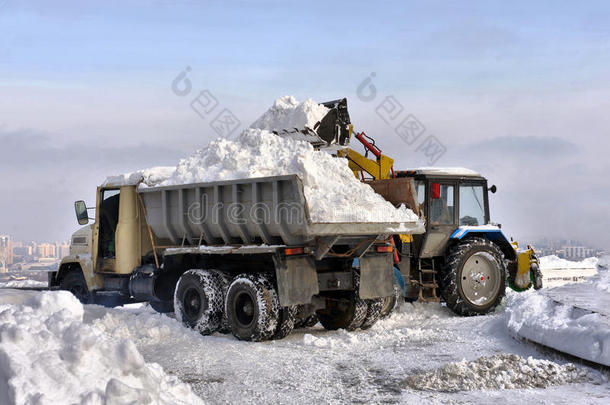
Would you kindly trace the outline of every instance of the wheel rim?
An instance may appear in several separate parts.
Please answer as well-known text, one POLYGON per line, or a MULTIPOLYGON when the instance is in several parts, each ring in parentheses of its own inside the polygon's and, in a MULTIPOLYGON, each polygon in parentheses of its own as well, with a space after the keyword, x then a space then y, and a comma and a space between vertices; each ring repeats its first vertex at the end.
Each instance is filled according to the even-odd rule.
POLYGON ((460 282, 463 294, 470 303, 477 306, 484 306, 494 301, 500 285, 500 276, 495 259, 489 253, 483 252, 479 252, 470 256, 463 265, 460 282))
POLYGON ((197 289, 193 288, 190 288, 185 291, 183 298, 183 310, 187 317, 191 320, 196 320, 199 316, 203 307, 205 306, 205 301, 197 289))
POLYGON ((242 327, 248 327, 252 324, 254 320, 255 304, 253 298, 247 292, 242 292, 238 294, 235 300, 235 312, 237 320, 242 327))

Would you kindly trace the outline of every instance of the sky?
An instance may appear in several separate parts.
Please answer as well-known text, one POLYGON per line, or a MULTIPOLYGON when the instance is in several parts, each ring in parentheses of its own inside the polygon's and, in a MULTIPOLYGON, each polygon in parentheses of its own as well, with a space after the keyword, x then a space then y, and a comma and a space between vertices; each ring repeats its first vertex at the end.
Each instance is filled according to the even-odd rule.
POLYGON ((527 240, 542 237, 576 239, 593 246, 610 249, 610 173, 608 129, 610 125, 610 4, 606 2, 455 1, 322 2, 258 1, 34 1, 0 0, 0 232, 24 240, 66 240, 77 227, 72 203, 79 198, 95 203, 95 189, 107 176, 152 166, 171 165, 217 136, 209 124, 214 117, 196 114, 191 104, 204 90, 241 122, 234 135, 257 118, 281 95, 324 101, 347 97, 354 127, 374 138, 399 169, 427 165, 468 167, 479 171, 499 188, 490 200, 492 221, 500 223, 507 234, 527 240), (401 137, 396 129, 406 117, 415 118, 423 131, 417 140, 401 137), (421 143, 432 138, 441 153, 429 157, 421 143))

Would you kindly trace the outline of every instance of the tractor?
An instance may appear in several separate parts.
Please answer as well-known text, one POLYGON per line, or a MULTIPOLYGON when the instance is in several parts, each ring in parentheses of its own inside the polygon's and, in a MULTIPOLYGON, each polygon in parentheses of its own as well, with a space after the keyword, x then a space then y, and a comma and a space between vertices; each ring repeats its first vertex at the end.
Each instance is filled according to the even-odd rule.
POLYGON ((315 147, 346 159, 355 176, 368 184, 389 201, 397 206, 404 204, 425 220, 426 232, 420 235, 396 235, 392 238, 395 245, 395 281, 407 301, 439 302, 442 298, 451 310, 460 315, 468 316, 489 313, 500 303, 507 285, 517 291, 542 288, 542 275, 533 248, 519 249, 518 243, 506 237, 499 224, 495 224, 490 220, 489 192, 496 193, 496 185, 488 187, 487 180, 477 172, 461 168, 426 168, 398 171, 393 168, 394 159, 384 155, 373 139, 362 132, 354 132, 347 109, 346 98, 321 104, 330 110, 314 130, 320 142, 315 147), (353 137, 364 147, 364 153, 359 153, 348 144, 353 137))

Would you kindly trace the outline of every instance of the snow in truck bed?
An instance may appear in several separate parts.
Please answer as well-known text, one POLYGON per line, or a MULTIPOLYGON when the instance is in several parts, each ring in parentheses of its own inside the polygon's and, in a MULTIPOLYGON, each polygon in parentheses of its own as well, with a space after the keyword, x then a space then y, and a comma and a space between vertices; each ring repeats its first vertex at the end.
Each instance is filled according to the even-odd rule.
POLYGON ((312 120, 320 119, 324 111, 312 107, 318 104, 310 100, 298 104, 294 98, 281 98, 254 125, 258 128, 248 128, 235 140, 220 138, 211 141, 208 146, 181 160, 175 169, 155 168, 106 179, 105 185, 134 184, 141 180, 141 187, 177 185, 224 180, 246 179, 262 177, 295 174, 301 178, 312 222, 323 223, 361 222, 366 223, 390 223, 403 224, 402 231, 423 230, 423 224, 411 210, 403 206, 397 208, 356 178, 348 166, 347 160, 316 151, 308 142, 278 136, 267 130, 280 125, 311 125, 312 120))

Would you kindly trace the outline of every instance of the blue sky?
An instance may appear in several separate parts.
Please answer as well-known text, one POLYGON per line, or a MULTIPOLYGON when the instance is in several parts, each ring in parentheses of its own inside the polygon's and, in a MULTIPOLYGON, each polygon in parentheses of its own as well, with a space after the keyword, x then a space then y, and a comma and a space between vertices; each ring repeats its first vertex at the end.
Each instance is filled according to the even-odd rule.
POLYGON ((355 125, 373 136, 404 167, 426 164, 426 159, 400 140, 374 112, 385 96, 392 95, 447 147, 447 153, 436 164, 475 167, 497 183, 501 192, 492 199, 494 217, 517 236, 557 236, 578 238, 610 248, 608 202, 610 195, 607 130, 609 126, 610 6, 607 2, 371 2, 189 1, 19 2, 15 0, 0 0, 0 134, 3 181, 0 191, 13 196, 0 202, 0 232, 31 239, 65 239, 74 228, 70 202, 82 196, 92 200, 94 187, 108 174, 162 164, 171 164, 195 148, 203 146, 214 136, 207 123, 191 111, 188 100, 171 93, 171 81, 188 65, 194 91, 208 89, 247 126, 278 97, 287 94, 321 101, 347 96, 355 125), (357 98, 356 87, 373 71, 378 97, 368 104, 357 98), (24 221, 4 212, 34 213, 24 221), (43 205, 57 214, 50 218, 35 207, 43 205), (40 201, 41 190, 51 197, 40 201))

